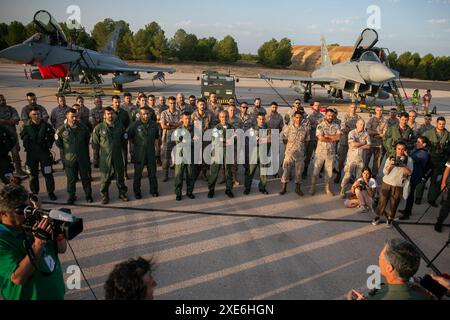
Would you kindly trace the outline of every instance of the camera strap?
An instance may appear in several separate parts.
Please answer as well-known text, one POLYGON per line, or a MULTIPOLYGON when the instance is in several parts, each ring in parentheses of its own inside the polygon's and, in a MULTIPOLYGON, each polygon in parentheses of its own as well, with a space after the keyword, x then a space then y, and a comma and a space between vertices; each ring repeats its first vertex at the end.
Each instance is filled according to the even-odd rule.
POLYGON ((54 270, 51 272, 47 272, 40 270, 37 264, 37 261, 36 256, 33 250, 31 241, 29 239, 26 234, 24 234, 24 238, 25 238, 23 242, 27 255, 35 269, 41 273, 44 277, 48 277, 48 276, 52 275, 52 274, 54 270))

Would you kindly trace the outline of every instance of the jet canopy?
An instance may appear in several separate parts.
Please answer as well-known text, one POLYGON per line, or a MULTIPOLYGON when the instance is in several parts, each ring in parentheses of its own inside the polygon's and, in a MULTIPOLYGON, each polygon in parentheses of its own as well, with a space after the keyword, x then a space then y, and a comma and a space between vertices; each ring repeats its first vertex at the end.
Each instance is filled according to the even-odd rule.
MULTIPOLYGON (((355 61, 360 59, 364 53, 368 51, 374 47, 378 41, 378 33, 373 29, 366 29, 364 30, 363 30, 354 47, 352 56, 351 61, 355 61)), ((366 61, 373 61, 371 60, 363 60, 366 61)))
POLYGON ((376 52, 370 51, 365 51, 361 56, 359 60, 361 62, 365 61, 366 62, 376 62, 381 63, 380 59, 378 57, 375 53, 376 52))
POLYGON ((34 16, 33 20, 38 31, 43 34, 49 37, 51 45, 59 45, 63 46, 68 44, 67 39, 62 29, 56 20, 52 17, 50 13, 44 10, 39 10, 34 16))

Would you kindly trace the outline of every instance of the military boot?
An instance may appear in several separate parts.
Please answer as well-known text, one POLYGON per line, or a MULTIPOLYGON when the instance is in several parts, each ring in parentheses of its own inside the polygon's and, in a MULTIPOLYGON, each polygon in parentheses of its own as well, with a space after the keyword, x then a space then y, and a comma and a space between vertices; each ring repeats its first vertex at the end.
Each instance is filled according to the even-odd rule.
POLYGON ((330 196, 334 197, 335 195, 331 189, 330 184, 327 182, 325 185, 325 193, 329 196, 330 196))
POLYGON ((314 177, 312 177, 311 189, 310 194, 311 196, 315 195, 316 191, 316 178, 314 177))
POLYGON ((304 194, 301 189, 301 184, 297 183, 296 186, 296 190, 294 191, 298 194, 296 195, 303 196, 304 196, 304 194))
POLYGON ((282 188, 280 192, 278 193, 281 195, 285 195, 287 191, 287 183, 282 183, 282 188))

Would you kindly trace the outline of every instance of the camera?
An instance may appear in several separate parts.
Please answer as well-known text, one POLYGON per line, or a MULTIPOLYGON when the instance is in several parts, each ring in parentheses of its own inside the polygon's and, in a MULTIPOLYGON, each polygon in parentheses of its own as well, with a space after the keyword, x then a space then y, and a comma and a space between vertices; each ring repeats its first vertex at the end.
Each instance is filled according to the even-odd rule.
POLYGON ((400 167, 403 166, 407 164, 407 157, 403 156, 399 157, 392 157, 391 160, 394 160, 394 164, 392 164, 396 167, 400 167))
POLYGON ((367 190, 367 185, 365 181, 364 180, 360 180, 359 186, 359 190, 362 191, 367 190))
POLYGON ((16 209, 16 213, 25 216, 25 219, 22 225, 26 233, 32 234, 37 237, 43 240, 53 240, 60 235, 63 234, 66 240, 72 240, 83 231, 83 219, 73 216, 70 209, 61 208, 57 210, 53 209, 49 210, 48 209, 34 208, 30 206, 24 206, 16 209), (35 230, 34 226, 42 221, 42 219, 48 219, 52 227, 52 235, 41 229, 35 230))

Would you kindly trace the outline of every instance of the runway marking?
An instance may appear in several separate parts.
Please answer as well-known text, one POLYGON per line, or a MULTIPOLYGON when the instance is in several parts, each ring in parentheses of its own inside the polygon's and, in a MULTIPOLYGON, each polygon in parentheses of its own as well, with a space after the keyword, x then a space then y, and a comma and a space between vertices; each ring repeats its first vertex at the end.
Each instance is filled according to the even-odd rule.
POLYGON ((301 246, 283 251, 248 262, 204 275, 163 287, 156 287, 156 296, 167 294, 182 289, 184 289, 230 276, 240 272, 258 267, 258 266, 268 264, 297 255, 302 254, 325 247, 326 246, 334 245, 339 242, 363 235, 365 235, 381 229, 371 226, 367 226, 359 229, 343 233, 326 238, 301 246))
POLYGON ((312 276, 305 278, 293 283, 279 288, 251 298, 250 300, 262 300, 267 299, 272 296, 288 291, 296 287, 318 279, 325 276, 333 273, 342 269, 346 268, 363 260, 364 259, 356 259, 358 260, 351 261, 340 266, 333 268, 312 276))

